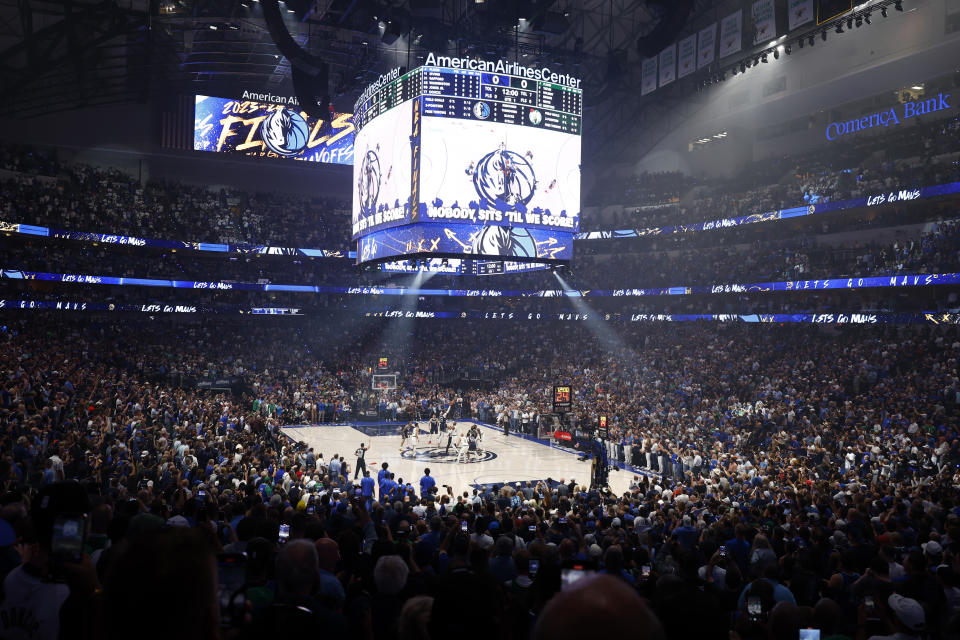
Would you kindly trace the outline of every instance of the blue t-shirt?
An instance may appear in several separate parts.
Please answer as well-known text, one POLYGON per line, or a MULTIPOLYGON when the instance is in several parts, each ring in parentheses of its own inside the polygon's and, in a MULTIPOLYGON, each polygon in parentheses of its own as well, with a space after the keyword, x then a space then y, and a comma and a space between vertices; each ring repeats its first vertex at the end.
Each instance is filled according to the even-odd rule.
POLYGON ((420 480, 421 496, 426 496, 431 489, 437 485, 433 477, 428 475, 424 475, 420 480))
POLYGON ((374 479, 366 475, 361 481, 361 492, 364 497, 372 497, 374 492, 374 479))
POLYGON ((728 550, 740 568, 743 574, 747 573, 749 562, 749 555, 750 545, 745 540, 741 540, 736 537, 725 542, 728 550))

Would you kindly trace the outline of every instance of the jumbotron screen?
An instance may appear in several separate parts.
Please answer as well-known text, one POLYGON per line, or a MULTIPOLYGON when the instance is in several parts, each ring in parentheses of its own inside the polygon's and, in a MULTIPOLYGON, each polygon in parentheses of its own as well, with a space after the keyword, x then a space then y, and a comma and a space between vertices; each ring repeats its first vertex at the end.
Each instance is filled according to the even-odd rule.
POLYGON ((230 98, 196 95, 194 115, 194 150, 244 155, 251 157, 283 158, 303 161, 347 165, 352 164, 354 152, 354 127, 351 114, 332 113, 330 120, 318 120, 299 110, 295 97, 244 91, 241 98, 230 98))
POLYGON ((573 235, 579 230, 582 93, 578 79, 543 68, 531 68, 512 63, 429 55, 425 65, 402 75, 396 70, 383 76, 363 93, 356 105, 354 121, 357 128, 354 169, 353 236, 358 242, 358 263, 422 255, 497 257, 519 262, 562 261, 571 259, 573 235))

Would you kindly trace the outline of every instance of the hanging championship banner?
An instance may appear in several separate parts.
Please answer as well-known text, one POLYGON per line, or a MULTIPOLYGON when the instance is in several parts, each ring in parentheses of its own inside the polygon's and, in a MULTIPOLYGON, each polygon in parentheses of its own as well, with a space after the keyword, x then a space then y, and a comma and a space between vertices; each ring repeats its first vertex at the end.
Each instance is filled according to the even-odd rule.
POLYGON ((676 44, 672 44, 659 53, 659 86, 662 87, 674 81, 676 77, 676 44))
POLYGON ((813 0, 788 0, 788 29, 791 31, 809 22, 813 21, 813 0))
POLYGON ((753 44, 756 45, 764 42, 768 42, 776 38, 776 26, 774 8, 774 0, 755 0, 752 5, 753 39, 753 44))
POLYGON ((719 51, 718 58, 723 58, 738 52, 741 50, 742 38, 742 10, 738 10, 724 18, 721 22, 720 33, 719 51))
POLYGON ((697 36, 695 34, 681 40, 678 45, 678 57, 677 78, 683 78, 696 70, 696 52, 697 36))
POLYGON ((715 58, 717 23, 716 22, 701 30, 698 35, 698 39, 697 70, 711 65, 715 58))
POLYGON ((655 57, 646 59, 642 62, 641 85, 641 95, 646 95, 657 89, 657 65, 658 59, 655 57))

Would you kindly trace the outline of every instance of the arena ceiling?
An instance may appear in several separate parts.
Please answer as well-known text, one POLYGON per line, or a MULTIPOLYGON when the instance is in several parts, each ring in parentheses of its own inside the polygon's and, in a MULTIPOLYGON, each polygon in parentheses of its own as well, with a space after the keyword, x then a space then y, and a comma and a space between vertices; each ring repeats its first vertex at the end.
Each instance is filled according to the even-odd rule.
MULTIPOLYGON (((150 100, 159 95, 203 93, 214 94, 222 87, 280 88, 290 77, 290 65, 274 44, 257 0, 0 0, 0 115, 26 117, 98 105, 150 100)), ((374 75, 391 66, 415 67, 429 51, 512 59, 531 65, 549 61, 550 67, 582 77, 585 91, 586 127, 598 122, 598 134, 585 139, 585 154, 605 146, 640 109, 636 68, 640 58, 636 40, 657 28, 672 0, 288 0, 281 4, 290 33, 305 50, 329 63, 331 98, 347 106, 374 75)), ((737 0, 693 0, 688 23, 709 21, 737 0)))

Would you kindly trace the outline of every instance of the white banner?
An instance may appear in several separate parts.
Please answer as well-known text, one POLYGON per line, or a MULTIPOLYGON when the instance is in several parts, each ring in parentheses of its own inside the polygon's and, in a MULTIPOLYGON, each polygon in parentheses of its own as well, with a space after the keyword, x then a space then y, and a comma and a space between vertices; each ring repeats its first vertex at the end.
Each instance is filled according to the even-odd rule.
POLYGON ((721 21, 719 47, 719 52, 718 57, 722 58, 741 51, 742 33, 742 10, 739 10, 727 16, 721 21))
POLYGON ((788 0, 788 30, 792 31, 796 28, 814 20, 813 4, 813 0, 788 0))
POLYGON ((679 41, 678 48, 678 59, 677 78, 683 78, 696 70, 696 52, 697 36, 694 34, 679 41))
POLYGON ((716 22, 701 30, 698 35, 697 69, 703 68, 712 64, 715 58, 717 23, 716 22))
POLYGON ((752 4, 753 42, 754 45, 771 41, 776 38, 776 26, 774 10, 774 0, 755 0, 752 4))
POLYGON ((657 57, 649 58, 643 60, 642 65, 641 95, 646 95, 657 89, 657 57))
POLYGON ((676 44, 672 44, 659 53, 659 86, 662 87, 674 81, 676 77, 676 44))

